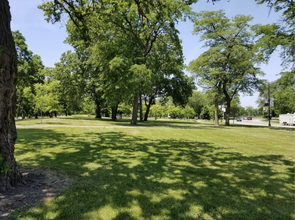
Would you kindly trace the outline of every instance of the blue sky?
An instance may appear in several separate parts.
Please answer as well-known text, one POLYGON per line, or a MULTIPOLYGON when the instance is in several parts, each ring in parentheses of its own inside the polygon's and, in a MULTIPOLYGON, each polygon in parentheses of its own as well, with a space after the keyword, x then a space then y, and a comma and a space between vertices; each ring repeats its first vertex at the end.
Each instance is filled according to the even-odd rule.
MULTIPOLYGON (((40 55, 44 65, 47 67, 54 67, 54 64, 59 61, 61 54, 67 50, 71 50, 71 46, 63 43, 67 35, 65 28, 65 22, 60 23, 53 25, 44 20, 43 12, 36 7, 42 3, 42 0, 9 0, 12 17, 11 27, 13 31, 19 30, 25 38, 29 49, 35 54, 40 55)), ((271 11, 269 15, 269 9, 264 5, 257 5, 254 0, 223 0, 213 5, 212 3, 207 3, 207 0, 199 0, 199 2, 193 5, 193 11, 210 10, 218 10, 223 9, 229 18, 233 17, 237 14, 241 14, 250 15, 254 18, 251 24, 266 24, 279 22, 281 19, 279 14, 271 11)), ((201 49, 203 42, 198 41, 200 36, 192 35, 193 25, 189 20, 185 22, 180 22, 177 26, 180 32, 180 37, 182 41, 184 55, 186 59, 184 64, 188 64, 192 60, 196 59, 205 49, 201 49)), ((272 81, 276 80, 282 69, 280 65, 281 61, 278 57, 278 53, 274 53, 268 65, 261 65, 261 69, 267 74, 263 78, 272 81)), ((245 96, 241 95, 241 105, 257 107, 255 102, 257 99, 258 94, 256 93, 252 96, 245 96)))

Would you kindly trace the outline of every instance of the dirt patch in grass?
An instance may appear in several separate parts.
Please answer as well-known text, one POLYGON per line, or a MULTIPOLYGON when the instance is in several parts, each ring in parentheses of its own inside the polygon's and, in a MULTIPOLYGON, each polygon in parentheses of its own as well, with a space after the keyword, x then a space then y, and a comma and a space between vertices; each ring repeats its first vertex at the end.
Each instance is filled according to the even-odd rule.
POLYGON ((51 170, 38 168, 31 168, 27 167, 21 169, 23 176, 23 180, 27 183, 24 185, 20 185, 10 190, 0 193, 0 219, 8 219, 11 214, 15 211, 21 209, 31 207, 35 205, 39 202, 48 199, 50 199, 56 196, 62 191, 71 187, 73 180, 66 175, 62 173, 51 170))

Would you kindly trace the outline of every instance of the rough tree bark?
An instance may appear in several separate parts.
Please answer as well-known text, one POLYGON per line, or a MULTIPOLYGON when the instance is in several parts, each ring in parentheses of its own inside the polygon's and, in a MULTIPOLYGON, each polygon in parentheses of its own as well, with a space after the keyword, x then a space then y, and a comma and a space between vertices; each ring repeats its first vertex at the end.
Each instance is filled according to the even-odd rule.
POLYGON ((12 35, 10 25, 11 17, 9 4, 7 0, 1 0, 0 3, 0 154, 1 158, 0 169, 0 191, 7 190, 21 181, 21 174, 17 166, 14 156, 14 146, 17 136, 14 117, 15 113, 15 101, 16 89, 15 87, 17 75, 17 56, 13 38, 12 35))
POLYGON ((133 125, 137 125, 138 123, 137 124, 138 110, 138 104, 139 94, 140 88, 138 88, 138 89, 135 95, 134 94, 133 106, 132 119, 130 124, 133 125))
POLYGON ((100 119, 102 118, 101 113, 101 104, 99 100, 97 99, 95 99, 96 108, 95 113, 96 111, 96 115, 95 118, 100 119))
POLYGON ((116 121, 117 119, 117 113, 118 105, 111 107, 112 111, 112 121, 116 121))
POLYGON ((233 96, 231 97, 228 93, 226 89, 226 85, 223 85, 223 93, 225 96, 226 105, 227 107, 226 106, 225 119, 225 124, 226 126, 230 126, 230 115, 231 101, 233 97, 233 96))
POLYGON ((226 126, 230 126, 230 113, 231 103, 231 99, 228 97, 226 97, 226 107, 227 105, 225 115, 226 116, 225 119, 225 124, 226 126))
POLYGON ((151 96, 148 102, 148 105, 145 100, 146 110, 144 118, 144 121, 147 121, 148 119, 148 117, 151 105, 153 101, 154 97, 155 96, 151 96))

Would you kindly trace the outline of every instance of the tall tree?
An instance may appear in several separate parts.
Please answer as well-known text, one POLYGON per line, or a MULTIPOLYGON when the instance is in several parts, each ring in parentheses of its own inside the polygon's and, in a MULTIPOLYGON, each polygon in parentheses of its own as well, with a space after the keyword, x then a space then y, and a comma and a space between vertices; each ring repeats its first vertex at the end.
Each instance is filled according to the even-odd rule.
MULTIPOLYGON (((264 57, 268 60, 273 52, 279 47, 281 47, 281 51, 282 65, 285 67, 291 66, 291 68, 295 68, 295 30, 295 4, 294 0, 254 0, 259 4, 266 4, 269 9, 269 15, 273 11, 278 12, 282 12, 282 17, 281 24, 277 24, 257 25, 253 26, 253 30, 255 30, 256 34, 259 38, 257 42, 258 42, 259 48, 261 52, 265 53, 266 57, 264 57)), ((220 1, 221 0, 216 0, 212 3, 220 1)))
POLYGON ((194 118, 196 115, 196 113, 193 108, 188 105, 186 105, 185 108, 182 109, 182 112, 183 116, 187 118, 187 119, 194 118))
POLYGON ((78 59, 78 55, 75 53, 70 52, 72 51, 68 51, 62 54, 59 62, 55 64, 55 68, 53 70, 54 75, 52 76, 53 80, 57 80, 59 82, 56 87, 58 98, 59 103, 65 115, 71 114, 71 112, 78 111, 81 109, 82 96, 84 91, 87 78, 86 80, 83 76, 84 67, 83 69, 83 63, 81 59, 78 59))
POLYGON ((184 67, 183 57, 181 43, 178 37, 173 40, 167 35, 163 35, 159 37, 159 41, 155 43, 150 55, 147 60, 148 68, 152 71, 151 82, 153 88, 151 93, 143 95, 146 108, 144 119, 146 121, 148 116, 150 107, 155 103, 156 97, 166 97, 170 96, 173 100, 174 104, 179 105, 185 106, 188 100, 188 97, 190 97, 195 86, 192 78, 186 76, 183 71, 184 67))
POLYGON ((16 46, 17 55, 18 59, 17 60, 18 78, 16 86, 17 91, 16 94, 16 115, 24 117, 36 113, 33 101, 32 96, 36 95, 35 91, 34 84, 39 83, 43 83, 44 77, 42 71, 44 67, 41 60, 40 56, 34 55, 32 51, 28 50, 28 46, 26 45, 25 38, 18 30, 13 32, 14 41, 16 46))
MULTIPOLYGON (((214 118, 218 118, 218 114, 219 110, 218 106, 220 101, 220 96, 222 92, 221 90, 222 86, 222 81, 221 83, 222 77, 221 77, 225 72, 221 69, 222 63, 222 59, 219 58, 219 55, 220 49, 211 48, 210 49, 202 54, 195 60, 190 62, 188 69, 191 72, 196 74, 197 79, 197 83, 205 89, 210 90, 214 97, 215 114, 214 118)), ((215 119, 215 126, 219 126, 219 121, 215 119)))
POLYGON ((57 94, 58 96, 57 88, 59 83, 58 81, 46 80, 44 84, 40 84, 40 83, 35 84, 36 95, 35 98, 36 108, 41 111, 44 112, 51 117, 52 117, 54 113, 55 117, 56 117, 59 110, 60 109, 57 94))
POLYGON ((196 113, 198 118, 200 117, 200 114, 204 106, 209 104, 207 100, 207 94, 205 94, 199 91, 193 91, 193 93, 191 97, 189 98, 188 105, 193 108, 196 113))
MULTIPOLYGON (((195 34, 202 34, 201 39, 206 41, 205 46, 209 47, 208 51, 204 52, 199 58, 189 64, 191 71, 196 73, 198 77, 202 79, 202 81, 213 88, 217 94, 221 93, 225 96, 226 106, 226 125, 229 125, 230 105, 233 98, 240 92, 251 94, 254 90, 258 88, 260 81, 257 77, 259 75, 263 75, 262 71, 259 69, 258 64, 264 61, 263 56, 257 52, 256 47, 254 47, 254 38, 249 26, 248 22, 252 20, 251 16, 238 15, 233 18, 232 21, 226 17, 224 12, 222 11, 213 12, 203 11, 197 14, 196 15, 194 31, 195 34)), ((215 102, 216 109, 218 107, 215 102)))
POLYGON ((14 155, 14 146, 17 136, 14 118, 15 112, 15 100, 16 88, 15 90, 17 75, 17 56, 14 42, 10 26, 11 17, 9 4, 7 0, 2 0, 0 3, 0 159, 0 190, 5 190, 15 185, 20 182, 22 176, 17 166, 14 155))
MULTIPOLYGON (((129 70, 133 70, 140 66, 148 69, 147 60, 154 45, 162 34, 168 34, 174 40, 178 33, 175 27, 175 23, 185 15, 190 14, 190 9, 189 5, 197 1, 196 0, 188 1, 179 0, 175 1, 167 0, 161 0, 157 1, 149 0, 144 1, 138 0, 113 1, 109 0, 103 1, 87 1, 65 0, 56 0, 44 3, 40 8, 45 11, 45 15, 48 21, 55 22, 59 21, 62 13, 67 13, 81 36, 87 42, 96 42, 100 39, 97 34, 101 27, 107 24, 114 34, 112 38, 118 37, 128 43, 128 57, 132 62, 129 70)), ((142 92, 140 88, 145 87, 145 81, 135 79, 138 83, 134 89, 133 94, 134 98, 132 124, 137 124, 137 113, 139 96, 142 92)), ((137 77, 138 71, 130 71, 134 74, 132 78, 137 77)), ((125 47, 116 48, 120 55, 120 50, 126 49, 125 47)))

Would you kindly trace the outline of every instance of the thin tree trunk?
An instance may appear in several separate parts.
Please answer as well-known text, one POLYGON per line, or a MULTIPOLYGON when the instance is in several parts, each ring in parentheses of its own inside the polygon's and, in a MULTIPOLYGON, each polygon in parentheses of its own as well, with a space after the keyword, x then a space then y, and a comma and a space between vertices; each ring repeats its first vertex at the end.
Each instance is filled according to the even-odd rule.
POLYGON ((151 104, 149 104, 145 107, 147 107, 146 110, 144 118, 144 121, 147 121, 148 119, 149 112, 150 110, 151 104))
POLYGON ((142 95, 140 91, 139 102, 140 100, 139 108, 140 106, 140 121, 143 121, 143 116, 142 103, 142 95))
POLYGON ((230 108, 231 100, 230 99, 226 98, 227 108, 226 109, 226 113, 225 111, 226 116, 225 125, 228 126, 230 125, 230 108))
POLYGON ((215 126, 219 126, 218 113, 218 97, 216 94, 214 98, 215 110, 215 126))
POLYGON ((147 121, 150 109, 151 105, 153 101, 153 96, 149 99, 149 103, 144 105, 146 105, 146 110, 144 118, 144 121, 147 121))
POLYGON ((17 166, 14 156, 14 146, 17 136, 14 117, 15 113, 15 109, 16 87, 15 89, 17 74, 17 56, 13 39, 10 27, 11 16, 10 12, 10 8, 7 0, 1 0, 0 3, 0 158, 0 191, 4 191, 21 182, 22 176, 17 166))

